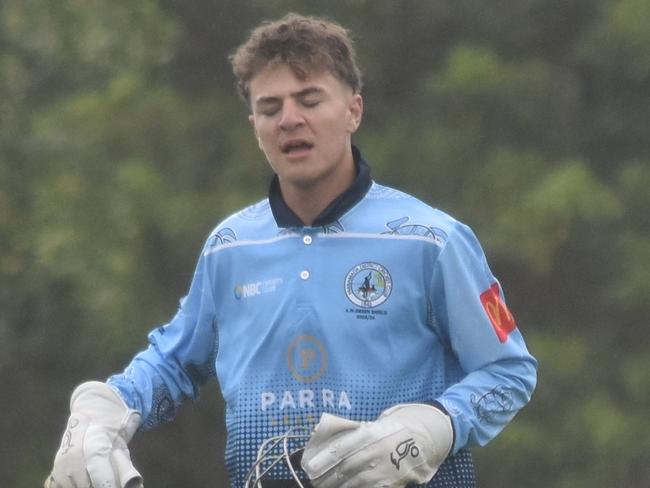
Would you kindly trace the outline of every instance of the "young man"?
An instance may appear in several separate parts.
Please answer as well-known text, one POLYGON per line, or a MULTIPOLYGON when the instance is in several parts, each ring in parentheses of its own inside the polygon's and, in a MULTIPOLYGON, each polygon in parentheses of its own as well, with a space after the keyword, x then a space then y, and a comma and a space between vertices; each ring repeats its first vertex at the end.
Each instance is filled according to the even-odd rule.
MULTIPOLYGON (((137 429, 145 430, 170 419, 185 398, 196 398, 200 384, 217 376, 226 404, 227 443, 226 460, 233 487, 243 487, 263 442, 303 426, 310 435, 302 457, 301 484, 322 487, 404 486, 415 483, 430 487, 469 487, 475 484, 469 445, 483 445, 496 436, 529 400, 536 382, 536 361, 528 352, 477 240, 468 227, 408 195, 373 182, 366 162, 350 139, 361 123, 363 108, 360 75, 346 30, 324 20, 293 15, 259 26, 231 58, 239 89, 251 110, 250 120, 260 148, 275 172, 268 198, 235 214, 217 226, 205 244, 188 293, 174 319, 149 334, 150 347, 136 356, 126 370, 106 381, 83 383, 72 395, 70 420, 46 487, 93 487, 141 486, 142 480, 129 459, 127 444, 137 429)), ((269 470, 257 486, 295 486, 293 467, 283 464, 269 470)))

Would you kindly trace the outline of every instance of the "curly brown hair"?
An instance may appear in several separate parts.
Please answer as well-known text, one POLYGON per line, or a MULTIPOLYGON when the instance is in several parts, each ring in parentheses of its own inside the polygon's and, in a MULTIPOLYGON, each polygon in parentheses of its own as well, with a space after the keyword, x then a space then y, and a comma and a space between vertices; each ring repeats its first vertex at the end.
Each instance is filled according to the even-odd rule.
POLYGON ((248 39, 229 57, 237 82, 237 90, 246 103, 250 103, 250 80, 270 64, 287 64, 299 79, 304 80, 311 71, 326 69, 344 83, 350 86, 355 93, 359 93, 362 87, 361 74, 356 62, 356 55, 348 31, 337 23, 328 20, 291 13, 279 20, 263 22, 252 31, 248 39))

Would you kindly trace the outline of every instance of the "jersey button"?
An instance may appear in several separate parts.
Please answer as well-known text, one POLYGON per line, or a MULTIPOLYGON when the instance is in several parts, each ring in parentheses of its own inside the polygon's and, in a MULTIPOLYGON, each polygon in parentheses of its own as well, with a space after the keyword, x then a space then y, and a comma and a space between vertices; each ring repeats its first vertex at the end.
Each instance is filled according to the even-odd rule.
POLYGON ((312 244, 313 240, 311 236, 310 235, 306 235, 303 237, 303 241, 305 245, 309 245, 312 244))
POLYGON ((300 272, 300 277, 302 280, 306 280, 309 279, 310 275, 309 271, 305 270, 304 270, 300 272))

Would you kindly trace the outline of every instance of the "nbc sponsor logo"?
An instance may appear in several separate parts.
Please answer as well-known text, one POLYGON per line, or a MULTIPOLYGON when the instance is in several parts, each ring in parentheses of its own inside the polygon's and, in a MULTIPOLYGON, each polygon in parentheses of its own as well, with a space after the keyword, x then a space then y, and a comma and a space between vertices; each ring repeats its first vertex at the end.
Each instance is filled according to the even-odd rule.
POLYGON ((269 280, 253 282, 244 284, 237 284, 234 289, 234 297, 238 300, 254 297, 269 293, 274 293, 283 282, 282 278, 269 279, 269 280))

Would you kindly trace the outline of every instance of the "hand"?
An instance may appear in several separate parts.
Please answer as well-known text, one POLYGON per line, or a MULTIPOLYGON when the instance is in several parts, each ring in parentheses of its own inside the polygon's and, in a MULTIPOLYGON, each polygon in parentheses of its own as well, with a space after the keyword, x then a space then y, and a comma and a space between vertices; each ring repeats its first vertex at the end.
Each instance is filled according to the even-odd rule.
POLYGON ((375 422, 355 422, 324 413, 303 453, 302 466, 315 488, 338 488, 403 487, 412 482, 418 484, 428 482, 451 451, 453 440, 453 429, 450 418, 438 408, 422 404, 404 404, 387 409, 375 422))
POLYGON ((129 409, 117 392, 103 382, 87 382, 76 388, 71 397, 71 414, 51 473, 44 483, 44 488, 143 488, 142 478, 131 462, 127 445, 140 424, 140 414, 134 410, 129 409))

